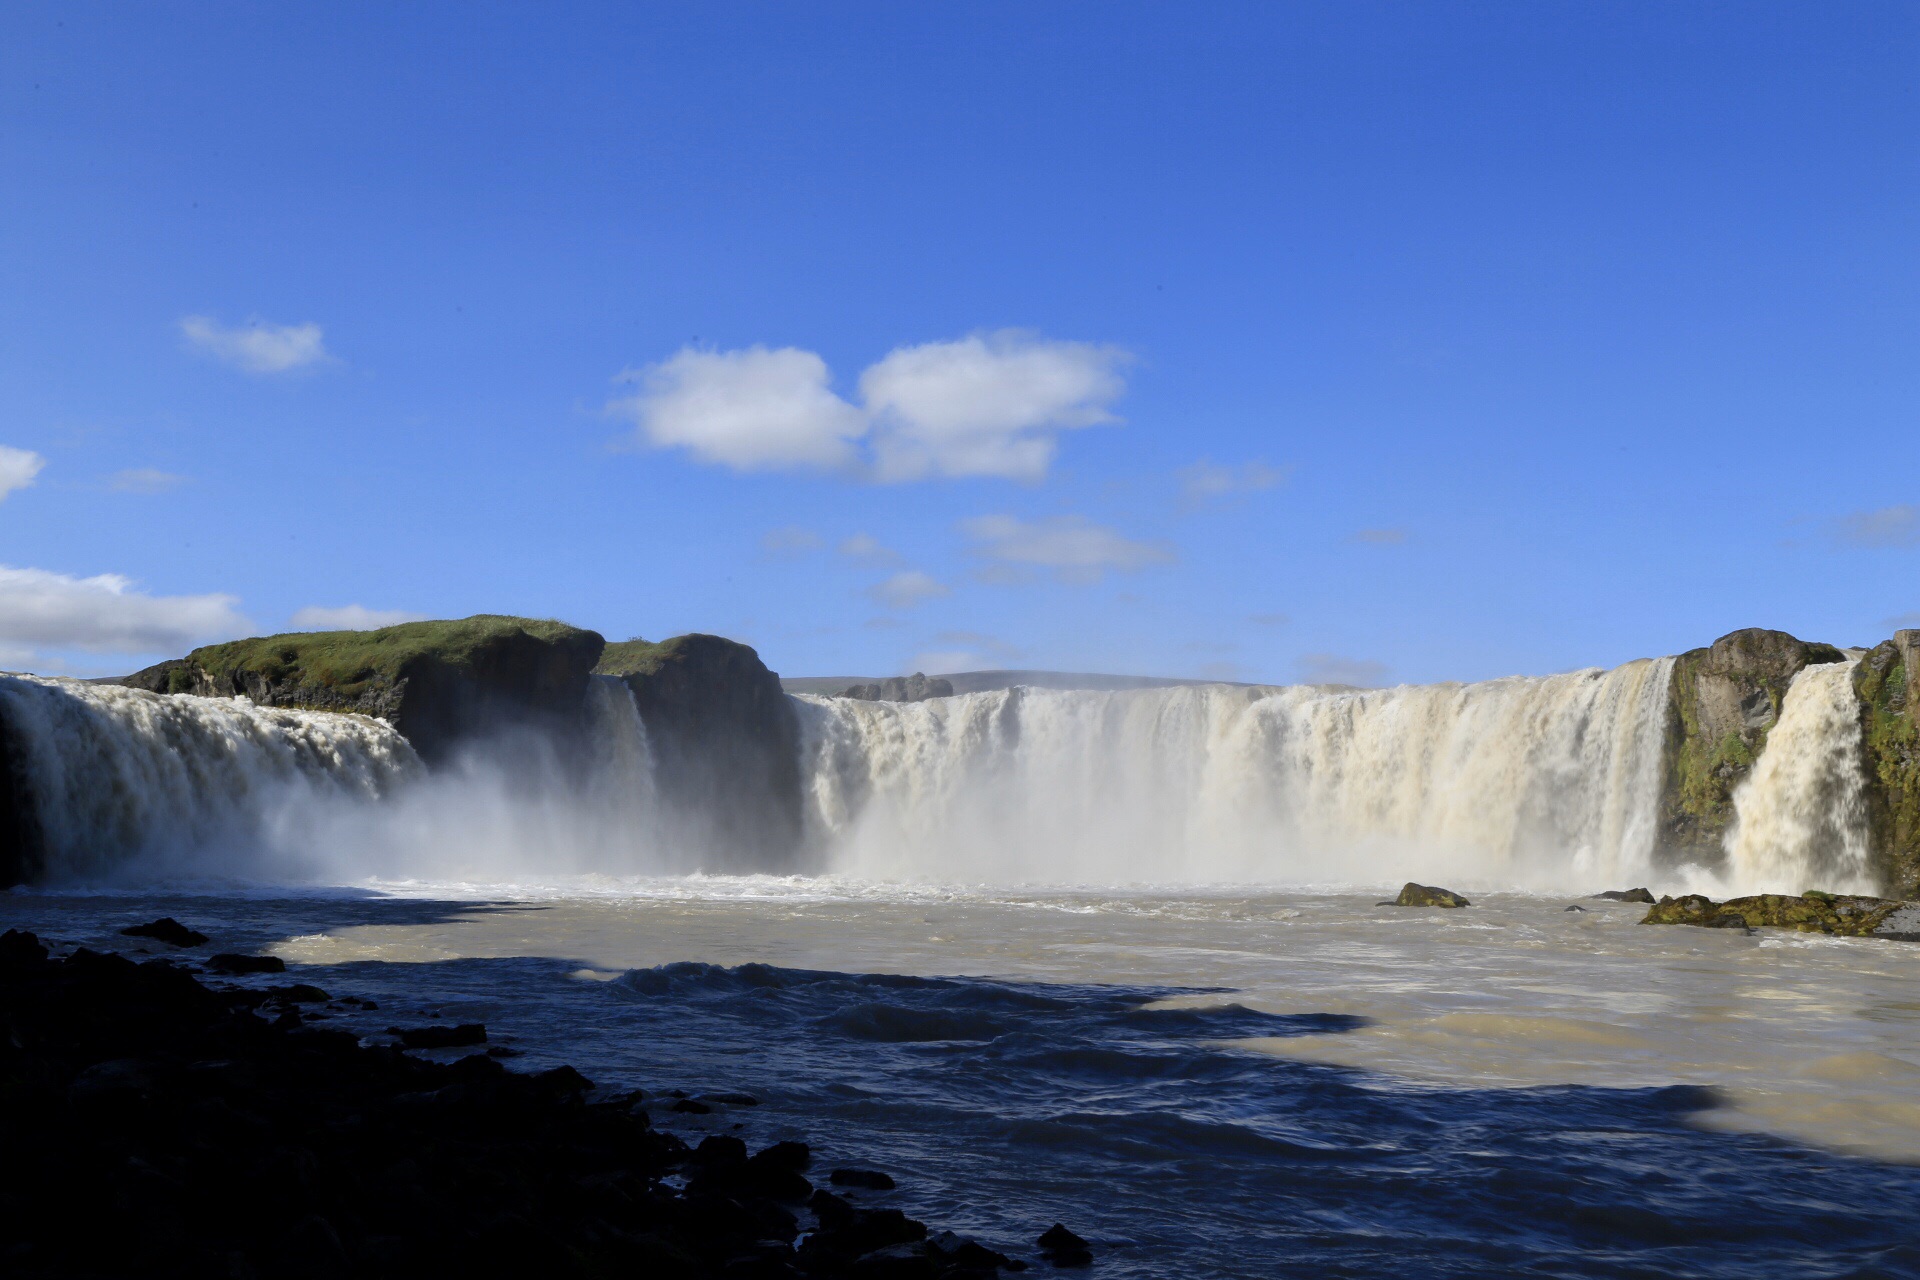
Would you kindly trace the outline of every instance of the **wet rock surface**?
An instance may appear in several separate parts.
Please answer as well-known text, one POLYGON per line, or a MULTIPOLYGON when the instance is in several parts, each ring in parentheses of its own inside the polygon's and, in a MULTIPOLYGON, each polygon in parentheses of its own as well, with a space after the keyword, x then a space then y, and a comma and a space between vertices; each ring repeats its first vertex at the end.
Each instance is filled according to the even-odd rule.
POLYGON ((845 688, 837 696, 858 700, 900 702, 921 702, 932 698, 953 696, 955 691, 951 681, 940 677, 929 678, 924 673, 917 672, 905 677, 891 677, 878 682, 857 684, 845 688))
POLYGON ((209 941, 209 936, 187 927, 171 917, 162 917, 149 923, 122 928, 119 932, 124 936, 153 939, 179 948, 190 948, 203 945, 209 941))
POLYGON ((1471 902, 1463 896, 1443 888, 1408 882, 1394 901, 1380 905, 1450 908, 1459 908, 1471 906, 1471 902))
MULTIPOLYGON (((31 933, 9 930, 0 940, 0 1267, 21 1278, 497 1275, 699 1277, 988 1277, 1025 1264, 882 1207, 866 1207, 809 1183, 807 1145, 781 1141, 754 1154, 734 1136, 712 1135, 695 1147, 652 1127, 642 1093, 601 1091, 567 1066, 522 1076, 482 1052, 449 1063, 416 1059, 394 1046, 364 1046, 352 1032, 306 1026, 296 1006, 329 998, 320 988, 215 989, 169 958, 141 962, 83 948, 57 958, 31 933)), ((1041 1248, 1057 1265, 1074 1265, 1071 1244, 1058 1237, 1041 1248)))
POLYGON ((1643 887, 1624 890, 1615 890, 1605 891, 1591 895, 1591 899, 1623 902, 1653 904, 1657 900, 1649 889, 1643 887))
POLYGON ((1803 895, 1764 894, 1735 898, 1719 903, 1699 894, 1660 898, 1640 923, 1647 924, 1681 924, 1715 928, 1742 928, 1774 927, 1829 935, 1895 938, 1920 937, 1920 905, 1860 895, 1837 895, 1812 890, 1803 895))

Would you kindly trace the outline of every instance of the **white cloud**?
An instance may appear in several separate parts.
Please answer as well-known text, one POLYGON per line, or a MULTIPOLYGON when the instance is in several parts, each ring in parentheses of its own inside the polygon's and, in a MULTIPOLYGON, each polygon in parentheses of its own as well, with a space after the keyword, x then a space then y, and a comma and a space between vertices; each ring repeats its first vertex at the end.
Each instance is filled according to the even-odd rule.
POLYGON ((289 621, 295 631, 373 630, 408 622, 425 620, 426 615, 409 611, 369 609, 357 603, 338 607, 307 606, 297 611, 289 621))
POLYGON ((1349 658, 1327 653, 1312 653, 1303 655, 1296 661, 1301 681, 1307 684, 1345 685, 1366 688, 1378 687, 1384 683, 1391 669, 1386 664, 1373 660, 1349 658))
POLYGON ((709 351, 685 348, 666 360, 622 377, 639 382, 637 394, 610 402, 609 409, 635 421, 641 443, 660 448, 684 448, 701 460, 742 470, 807 468, 845 470, 885 484, 937 476, 1042 479, 1052 461, 1058 432, 1116 421, 1108 408, 1125 388, 1119 370, 1129 357, 1119 349, 1008 330, 893 350, 859 376, 860 405, 833 392, 827 363, 815 353, 794 348, 709 351))
POLYGON ((645 442, 660 448, 683 447, 702 460, 744 470, 800 467, 837 468, 853 466, 857 456, 852 442, 867 431, 866 417, 831 391, 827 366, 817 354, 792 348, 773 349, 757 346, 740 351, 708 352, 688 348, 636 374, 640 392, 609 407, 633 417, 645 442))
POLYGON ((837 549, 840 554, 863 564, 874 566, 887 566, 899 563, 902 558, 898 553, 887 547, 867 533, 857 533, 841 541, 837 549))
POLYGON ((915 480, 931 475, 1000 477, 1031 481, 1043 478, 1053 457, 1057 432, 1116 421, 1107 408, 1125 389, 1118 370, 1128 357, 1115 347, 1050 340, 1019 331, 1006 331, 897 349, 861 374, 859 391, 874 422, 876 475, 882 481, 915 480))
POLYGON ((111 478, 111 486, 115 491, 146 494, 154 494, 170 491, 186 481, 184 476, 152 468, 136 468, 117 471, 111 478))
POLYGON ((31 451, 7 446, 0 446, 0 501, 12 492, 30 486, 44 467, 46 461, 43 456, 31 451))
POLYGON ((1260 462, 1249 462, 1236 466, 1218 465, 1205 457, 1175 473, 1180 485, 1180 508, 1186 512, 1196 511, 1233 495, 1274 488, 1286 482, 1291 469, 1272 467, 1260 462))
POLYGON ((1904 504, 1868 511, 1851 513, 1834 522, 1833 532, 1840 541, 1851 546, 1874 548, 1900 548, 1920 546, 1920 507, 1904 504))
POLYGON ((878 603, 893 609, 909 609, 929 599, 943 597, 950 594, 950 588, 920 570, 905 570, 892 575, 868 589, 867 594, 878 603))
POLYGON ((42 570, 0 566, 0 645, 15 650, 75 649, 91 652, 125 654, 178 653, 203 642, 246 634, 251 624, 236 611, 237 598, 223 594, 155 597, 136 590, 128 578, 109 574, 82 579, 42 570))
POLYGON ((1392 546, 1405 544, 1408 537, 1407 531, 1400 528, 1376 528, 1359 530, 1353 535, 1352 540, 1363 544, 1379 546, 1392 546))
POLYGON ((186 316, 178 324, 190 347, 246 372, 260 374, 287 373, 311 366, 328 358, 319 324, 275 325, 255 320, 243 326, 226 327, 207 316, 186 316))
POLYGON ((791 560, 800 558, 822 546, 824 541, 818 533, 800 526, 785 526, 767 531, 759 541, 763 552, 776 559, 791 560))
POLYGON ((1175 559, 1171 550, 1162 545, 1128 539, 1117 532, 1072 514, 1028 522, 1009 515, 987 515, 962 521, 961 530, 975 542, 974 552, 995 562, 997 567, 1032 566, 1050 569, 1066 581, 1096 581, 1108 570, 1130 572, 1175 559))

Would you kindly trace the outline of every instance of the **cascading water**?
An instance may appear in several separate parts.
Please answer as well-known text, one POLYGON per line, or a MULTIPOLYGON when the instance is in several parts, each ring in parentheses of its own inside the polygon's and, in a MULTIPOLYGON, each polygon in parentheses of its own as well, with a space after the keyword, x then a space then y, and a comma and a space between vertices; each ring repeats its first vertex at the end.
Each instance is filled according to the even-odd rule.
POLYGON ((384 722, 364 717, 257 707, 248 700, 159 695, 124 687, 11 675, 0 677, 0 718, 14 736, 16 763, 44 848, 45 869, 56 878, 93 875, 137 863, 174 865, 203 858, 208 851, 252 851, 281 844, 285 829, 321 806, 377 801, 422 770, 407 741, 384 722))
POLYGON ((1858 705, 1852 688, 1853 661, 1804 667, 1790 684, 1779 717, 1753 770, 1734 796, 1736 819, 1726 838, 1729 881, 1742 892, 1799 893, 1812 887, 1837 892, 1875 892, 1871 869, 1858 705))
POLYGON ((1548 677, 1356 692, 1313 687, 1259 688, 1208 686, 1104 693, 1017 689, 905 705, 804 697, 814 824, 834 869, 866 877, 1048 883, 1380 883, 1416 876, 1575 889, 1643 878, 1651 865, 1670 659, 1548 677))

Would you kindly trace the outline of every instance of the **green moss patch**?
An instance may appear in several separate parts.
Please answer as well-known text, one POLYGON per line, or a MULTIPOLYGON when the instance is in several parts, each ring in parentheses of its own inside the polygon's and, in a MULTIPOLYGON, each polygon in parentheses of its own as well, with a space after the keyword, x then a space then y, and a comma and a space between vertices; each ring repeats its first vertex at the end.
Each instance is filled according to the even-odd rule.
POLYGON ((379 686, 394 683, 410 663, 428 656, 455 668, 471 667, 475 653, 500 639, 520 633, 550 642, 591 634, 561 622, 495 615, 476 615, 465 619, 406 623, 376 630, 294 633, 248 639, 200 648, 189 654, 181 679, 190 679, 194 666, 215 680, 238 684, 245 675, 258 675, 272 684, 321 689, 343 698, 353 698, 379 686))

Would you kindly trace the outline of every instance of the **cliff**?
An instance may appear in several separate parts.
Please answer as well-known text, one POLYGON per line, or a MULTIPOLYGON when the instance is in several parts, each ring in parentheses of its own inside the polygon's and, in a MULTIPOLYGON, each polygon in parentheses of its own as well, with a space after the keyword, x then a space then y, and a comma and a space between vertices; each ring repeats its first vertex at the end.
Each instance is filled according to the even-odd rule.
POLYGON ((1733 818, 1732 794, 1749 773, 1779 715, 1788 686, 1799 671, 1807 665, 1844 661, 1846 655, 1832 645, 1805 642, 1783 632, 1752 628, 1731 632, 1707 647, 1684 652, 1675 659, 1669 696, 1658 841, 1662 854, 1669 859, 1715 865, 1722 856, 1722 839, 1733 818))
POLYGON ((768 669, 751 647, 716 636, 693 633, 656 643, 637 639, 607 645, 594 672, 618 677, 631 689, 651 745, 658 791, 671 804, 683 840, 711 865, 741 866, 745 862, 771 870, 791 868, 799 850, 802 824, 798 718, 775 673, 768 669))
POLYGON ((891 677, 875 682, 851 685, 837 696, 864 701, 917 702, 932 698, 954 696, 954 687, 950 681, 939 677, 929 678, 922 673, 916 672, 908 677, 891 677))
POLYGON ((372 631, 293 633, 209 646, 127 677, 122 683, 154 692, 251 698, 256 704, 379 716, 389 721, 430 765, 444 761, 460 741, 519 725, 565 734, 579 726, 589 676, 606 643, 600 635, 558 622, 478 614, 462 620, 408 623, 372 631))
POLYGON ((1885 891, 1899 898, 1920 898, 1920 629, 1902 630, 1864 656, 1854 672, 1854 688, 1860 702, 1863 748, 1868 779, 1867 796, 1872 843, 1885 891))

